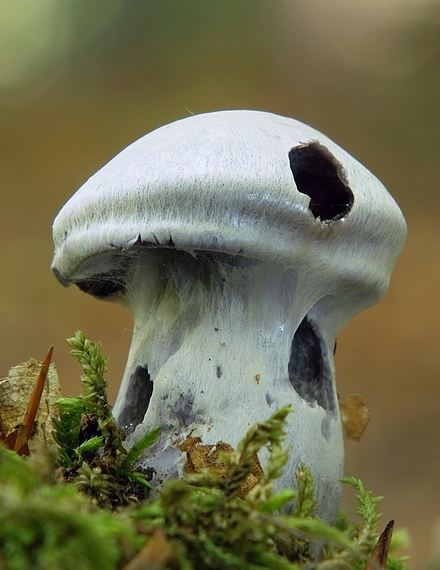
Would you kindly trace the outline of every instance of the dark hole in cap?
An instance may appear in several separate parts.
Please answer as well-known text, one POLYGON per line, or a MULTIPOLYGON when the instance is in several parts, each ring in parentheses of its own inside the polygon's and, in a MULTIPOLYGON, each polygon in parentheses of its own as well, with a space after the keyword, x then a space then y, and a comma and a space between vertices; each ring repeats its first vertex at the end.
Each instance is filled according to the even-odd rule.
POLYGON ((317 327, 305 317, 295 333, 292 343, 290 360, 288 364, 289 380, 298 395, 311 405, 316 403, 327 411, 335 411, 335 400, 332 376, 326 357, 326 350, 321 340, 317 327))
POLYGON ((316 141, 306 145, 302 145, 292 148, 289 154, 290 166, 298 191, 311 197, 309 208, 314 216, 322 221, 340 219, 350 211, 353 203, 353 193, 347 183, 345 173, 342 166, 329 151, 326 147, 316 141))

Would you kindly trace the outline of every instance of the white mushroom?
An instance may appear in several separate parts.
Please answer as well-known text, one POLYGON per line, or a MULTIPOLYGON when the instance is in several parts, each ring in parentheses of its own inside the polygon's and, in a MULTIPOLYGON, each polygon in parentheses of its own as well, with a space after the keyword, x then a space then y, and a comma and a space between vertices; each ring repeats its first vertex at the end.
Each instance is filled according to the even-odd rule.
POLYGON ((162 426, 162 436, 149 463, 156 469, 158 481, 183 474, 186 456, 177 445, 189 436, 197 437, 207 446, 222 441, 235 447, 251 423, 264 419, 284 404, 292 403, 295 413, 289 417, 288 433, 290 457, 279 486, 293 486, 293 473, 301 460, 312 468, 322 517, 333 519, 339 506, 343 456, 342 434, 334 377, 333 354, 337 332, 358 312, 378 301, 386 291, 392 268, 405 241, 406 227, 401 212, 382 184, 352 157, 325 136, 296 120, 258 111, 225 111, 189 117, 158 129, 126 148, 83 185, 61 210, 54 223, 54 273, 65 286, 71 283, 96 296, 126 303, 134 318, 134 332, 126 370, 114 410, 118 423, 133 427, 135 439, 151 427, 162 426))

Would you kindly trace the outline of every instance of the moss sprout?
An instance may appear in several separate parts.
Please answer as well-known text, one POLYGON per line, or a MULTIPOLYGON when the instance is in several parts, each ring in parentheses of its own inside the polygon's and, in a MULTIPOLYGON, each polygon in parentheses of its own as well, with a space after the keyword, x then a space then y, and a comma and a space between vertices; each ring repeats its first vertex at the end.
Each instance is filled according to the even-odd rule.
POLYGON ((107 382, 104 377, 107 370, 107 360, 101 354, 101 345, 88 339, 81 331, 77 331, 74 337, 67 339, 71 352, 83 369, 81 380, 83 391, 81 396, 73 398, 62 398, 56 401, 61 416, 52 419, 55 430, 52 435, 59 447, 59 463, 65 479, 77 485, 81 491, 90 495, 99 506, 114 508, 145 499, 151 486, 149 482, 151 472, 134 466, 135 462, 146 448, 154 444, 159 436, 159 428, 151 430, 140 439, 129 450, 124 446, 125 432, 116 426, 107 397, 107 382))

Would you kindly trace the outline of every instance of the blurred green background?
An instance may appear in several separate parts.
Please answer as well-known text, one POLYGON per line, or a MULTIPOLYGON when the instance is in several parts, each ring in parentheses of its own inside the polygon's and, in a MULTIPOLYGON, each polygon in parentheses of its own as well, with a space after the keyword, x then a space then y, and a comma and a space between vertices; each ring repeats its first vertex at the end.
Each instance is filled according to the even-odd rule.
POLYGON ((430 0, 17 0, 0 0, 0 316, 0 376, 6 376, 9 367, 32 356, 41 359, 50 344, 55 344, 55 359, 66 395, 79 393, 79 372, 63 339, 79 328, 93 339, 100 339, 110 360, 109 382, 112 399, 116 395, 131 338, 131 317, 120 307, 99 302, 73 288, 63 289, 51 274, 51 223, 58 210, 83 182, 124 147, 155 127, 190 114, 229 108, 263 109, 300 119, 328 135, 366 165, 384 182, 403 209, 409 225, 409 242, 397 265, 388 295, 382 303, 357 317, 339 336, 336 360, 338 387, 341 397, 354 392, 365 394, 373 417, 361 443, 346 443, 346 473, 361 477, 367 487, 386 497, 384 525, 391 518, 410 529, 413 539, 411 568, 424 566, 433 538, 433 527, 440 515, 440 229, 439 224, 440 152, 440 3, 430 0))

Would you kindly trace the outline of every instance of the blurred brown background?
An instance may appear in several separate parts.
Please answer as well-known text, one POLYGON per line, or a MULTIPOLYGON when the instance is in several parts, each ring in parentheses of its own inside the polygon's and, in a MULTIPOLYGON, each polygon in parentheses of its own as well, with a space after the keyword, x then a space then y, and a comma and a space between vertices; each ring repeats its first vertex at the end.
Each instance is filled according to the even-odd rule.
POLYGON ((55 343, 55 357, 65 395, 79 393, 79 372, 63 339, 79 328, 92 338, 101 340, 110 359, 109 381, 112 398, 116 395, 130 340, 131 318, 122 308, 99 302, 73 288, 64 290, 51 274, 51 222, 61 206, 85 180, 126 145, 157 126, 192 113, 231 108, 261 109, 295 117, 324 132, 366 165, 384 182, 404 210, 409 226, 409 241, 396 269, 388 295, 382 303, 357 317, 339 336, 337 359, 338 386, 341 397, 356 391, 365 395, 374 416, 360 444, 347 443, 346 474, 358 476, 377 494, 385 495, 383 524, 394 517, 398 526, 408 526, 413 538, 411 569, 424 567, 431 543, 434 523, 440 516, 440 250, 439 205, 440 165, 440 3, 433 0, 165 0, 93 0, 18 0, 0 2, 0 315, 0 376, 6 375, 9 367, 32 356, 41 358, 50 344, 55 343))

